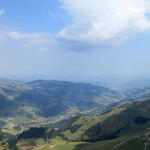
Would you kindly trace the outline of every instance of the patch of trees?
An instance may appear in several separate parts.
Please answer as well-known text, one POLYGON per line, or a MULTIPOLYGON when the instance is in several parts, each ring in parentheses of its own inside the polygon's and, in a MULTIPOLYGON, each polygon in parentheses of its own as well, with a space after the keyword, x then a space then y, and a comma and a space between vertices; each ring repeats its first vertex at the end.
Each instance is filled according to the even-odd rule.
POLYGON ((18 139, 25 139, 36 138, 34 139, 42 138, 46 141, 47 139, 51 139, 57 136, 58 134, 59 136, 59 130, 47 128, 45 127, 41 127, 37 128, 35 127, 33 128, 33 127, 29 129, 30 130, 25 131, 18 136, 18 139))
POLYGON ((134 121, 135 124, 144 124, 148 122, 149 120, 150 122, 150 119, 148 118, 143 117, 139 116, 135 118, 134 121))
POLYGON ((74 133, 83 125, 81 124, 77 125, 70 126, 70 128, 69 128, 72 134, 73 133, 74 133))
POLYGON ((89 142, 95 142, 99 141, 112 139, 117 137, 120 132, 126 129, 129 129, 130 128, 130 124, 127 124, 121 128, 118 129, 113 131, 114 132, 106 133, 108 134, 102 133, 103 131, 103 129, 100 123, 97 123, 96 125, 92 127, 85 131, 85 136, 89 138, 87 138, 85 139, 83 134, 82 139, 82 141, 89 142))
POLYGON ((41 127, 37 128, 32 128, 34 127, 30 128, 29 130, 25 131, 17 137, 19 138, 17 139, 24 139, 35 138, 39 138, 43 137, 43 136, 45 133, 46 128, 41 127))
MULTIPOLYGON (((92 127, 85 131, 85 135, 89 137, 88 140, 89 141, 93 142, 98 140, 99 138, 100 133, 102 128, 100 123, 97 123, 96 125, 92 127)), ((83 139, 82 139, 83 141, 85 140, 83 139)))

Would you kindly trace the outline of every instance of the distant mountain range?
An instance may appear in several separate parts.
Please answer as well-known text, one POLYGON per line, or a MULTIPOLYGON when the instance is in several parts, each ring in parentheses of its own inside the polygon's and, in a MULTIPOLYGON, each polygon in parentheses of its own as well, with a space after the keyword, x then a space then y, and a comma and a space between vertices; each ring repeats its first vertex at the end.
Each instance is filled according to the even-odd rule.
MULTIPOLYGON (((130 100, 134 99, 150 97, 150 87, 146 85, 142 85, 141 87, 126 88, 125 90, 118 90, 108 88, 98 85, 86 83, 75 83, 62 81, 44 80, 35 80, 37 81, 27 82, 27 83, 11 81, 0 82, 0 120, 4 121, 7 118, 12 117, 14 118, 19 117, 14 122, 23 122, 18 119, 20 116, 26 120, 22 123, 35 121, 40 120, 40 122, 42 118, 56 117, 62 115, 70 116, 80 114, 90 115, 91 114, 98 114, 102 113, 106 111, 116 104, 121 101, 130 99, 130 100)), ((138 83, 135 84, 138 85, 138 83)))
POLYGON ((38 117, 48 118, 49 117, 54 117, 62 115, 72 115, 89 112, 97 108, 103 110, 107 106, 112 103, 120 101, 122 96, 119 92, 103 87, 95 85, 84 83, 75 83, 59 81, 36 80, 31 82, 26 83, 14 82, 1 82, 0 85, 0 118, 18 117, 20 116, 29 122, 32 120, 37 120, 38 117))

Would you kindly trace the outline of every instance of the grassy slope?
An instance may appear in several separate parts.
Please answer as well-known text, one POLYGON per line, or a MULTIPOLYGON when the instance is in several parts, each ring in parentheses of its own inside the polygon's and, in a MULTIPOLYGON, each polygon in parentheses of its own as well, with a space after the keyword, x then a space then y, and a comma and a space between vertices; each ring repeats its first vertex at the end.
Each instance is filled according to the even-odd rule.
POLYGON ((47 149, 56 150, 71 150, 75 149, 76 145, 81 144, 81 142, 75 142, 69 143, 66 141, 62 140, 62 138, 60 137, 55 137, 55 138, 47 142, 46 142, 42 139, 34 139, 22 140, 18 142, 17 146, 22 150, 30 149, 37 150, 49 150, 47 149), (29 144, 30 142, 30 146, 29 144), (32 142, 32 146, 31 144, 32 142))
MULTIPOLYGON (((46 143, 40 139, 36 140, 37 146, 33 147, 26 147, 28 146, 23 147, 22 145, 20 145, 22 150, 27 150, 25 149, 30 148, 34 150, 49 150, 47 149, 54 150, 144 150, 145 146, 144 143, 147 142, 147 138, 145 135, 150 131, 146 128, 150 126, 150 123, 147 123, 147 124, 142 127, 144 128, 137 128, 133 130, 128 131, 127 133, 122 135, 115 139, 102 141, 100 142, 91 143, 73 142, 68 142, 63 140, 59 137, 57 137, 53 139, 46 143)), ((28 143, 32 141, 34 139, 29 139, 29 141, 26 141, 28 143)), ((25 142, 24 140, 23 143, 25 146, 25 142)))
POLYGON ((81 140, 81 137, 85 132, 87 130, 91 127, 97 124, 98 123, 103 121, 113 115, 115 115, 119 113, 120 113, 120 111, 124 110, 122 109, 115 109, 109 113, 105 114, 106 115, 96 116, 84 116, 80 117, 77 121, 72 124, 72 126, 77 125, 82 125, 75 133, 71 133, 71 131, 69 130, 64 131, 64 134, 67 138, 68 136, 71 141, 77 140, 81 140))
MULTIPOLYGON (((138 103, 135 104, 127 107, 126 109, 121 106, 125 104, 121 104, 119 108, 117 108, 110 112, 106 114, 99 116, 92 116, 84 117, 86 116, 81 117, 72 124, 72 126, 77 125, 82 125, 76 132, 72 133, 71 132, 70 130, 65 130, 64 135, 73 141, 74 140, 80 140, 82 135, 84 134, 86 130, 95 125, 98 123, 104 124, 106 126, 102 132, 110 132, 119 128, 123 126, 125 126, 121 124, 130 120, 132 124, 133 123, 134 119, 139 116, 148 117, 150 116, 150 99, 146 99, 142 100, 138 100, 138 103), (109 120, 110 122, 106 124, 106 120, 107 122, 109 120)), ((118 134, 119 138, 118 138, 111 140, 103 141, 94 143, 90 143, 80 144, 76 146, 75 150, 100 150, 98 149, 105 150, 133 150, 144 150, 145 146, 144 142, 145 143, 147 142, 149 143, 150 141, 147 141, 148 137, 145 137, 145 134, 148 133, 148 128, 150 127, 150 123, 149 122, 147 123, 138 125, 133 124, 134 125, 130 128, 126 130, 126 129, 122 131, 118 134)), ((61 144, 58 150, 59 150, 63 147, 61 144)))
MULTIPOLYGON (((71 125, 71 127, 73 127, 77 125, 82 125, 73 133, 70 132, 72 131, 68 129, 63 132, 65 136, 66 137, 67 137, 70 142, 64 141, 60 138, 55 138, 49 142, 43 143, 42 145, 36 146, 36 150, 45 150, 49 148, 52 150, 105 150, 144 150, 145 145, 144 143, 150 143, 149 139, 148 135, 149 137, 150 132, 148 128, 150 127, 150 122, 149 122, 142 124, 134 124, 133 122, 135 117, 139 116, 149 117, 150 115, 150 99, 146 99, 142 100, 138 100, 135 104, 127 105, 127 108, 123 107, 125 103, 120 104, 119 107, 116 108, 110 112, 100 116, 83 116, 76 119, 71 125), (91 143, 87 143, 73 142, 74 140, 79 141, 81 140, 81 137, 85 136, 85 130, 87 130, 94 126, 98 123, 102 123, 102 131, 98 134, 104 134, 102 133, 108 134, 112 133, 124 126, 128 121, 131 121, 132 126, 131 127, 121 131, 117 136, 119 137, 114 139, 109 140, 105 140, 100 142, 91 143)), ((146 150, 148 150, 148 146, 147 148, 146 150)))
POLYGON ((146 99, 142 100, 138 100, 135 102, 139 102, 136 104, 132 104, 128 106, 125 102, 121 104, 110 112, 103 115, 97 116, 83 116, 71 124, 70 128, 64 131, 63 134, 68 138, 69 136, 69 140, 74 141, 80 141, 82 136, 84 139, 88 138, 85 134, 86 131, 92 127, 98 124, 100 124, 101 128, 102 128, 100 134, 103 135, 112 134, 118 130, 122 128, 126 128, 124 127, 128 125, 132 127, 133 126, 134 128, 134 119, 139 116, 147 117, 147 119, 150 115, 150 99, 146 99), (78 125, 80 125, 79 129, 76 131, 72 133, 70 129, 71 128, 78 125), (127 105, 127 108, 123 106, 126 105, 127 105))
POLYGON ((144 150, 145 145, 143 144, 147 142, 147 137, 145 137, 145 134, 150 131, 147 129, 146 128, 150 126, 150 124, 146 124, 148 125, 145 125, 144 129, 138 128, 135 130, 130 131, 130 132, 120 136, 117 138, 111 140, 101 141, 102 142, 89 143, 81 144, 77 145, 75 149, 73 150, 144 150))
MULTIPOLYGON (((100 150, 98 149, 105 150, 131 150, 136 148, 136 150, 144 150, 145 146, 143 143, 146 143, 148 138, 144 136, 146 135, 145 134, 149 132, 148 128, 150 127, 150 123, 149 122, 142 124, 134 124, 134 119, 139 116, 143 116, 144 117, 149 118, 150 114, 150 99, 145 99, 143 100, 138 100, 134 101, 134 104, 132 104, 125 102, 119 105, 111 111, 103 115, 97 116, 83 116, 76 119, 72 122, 68 129, 64 130, 63 133, 66 138, 70 141, 73 141, 71 142, 64 141, 60 138, 54 138, 54 139, 47 142, 44 141, 39 139, 29 139, 21 141, 18 141, 17 145, 23 149, 29 148, 31 149, 42 150, 50 148, 52 150, 100 150), (129 128, 122 130, 117 134, 118 138, 103 141, 94 143, 80 143, 80 142, 82 138, 87 139, 94 138, 89 136, 87 136, 86 131, 93 128, 93 126, 98 125, 96 124, 100 124, 102 129, 101 130, 97 135, 95 133, 96 138, 99 134, 101 136, 114 133, 115 132, 119 129, 124 127, 127 124, 131 124, 130 128, 129 128), (75 128, 72 133, 69 128, 75 128), (80 125, 79 127, 77 126, 80 125), (75 141, 77 142, 72 142, 75 141)), ((94 133, 93 130, 89 131, 94 133)))

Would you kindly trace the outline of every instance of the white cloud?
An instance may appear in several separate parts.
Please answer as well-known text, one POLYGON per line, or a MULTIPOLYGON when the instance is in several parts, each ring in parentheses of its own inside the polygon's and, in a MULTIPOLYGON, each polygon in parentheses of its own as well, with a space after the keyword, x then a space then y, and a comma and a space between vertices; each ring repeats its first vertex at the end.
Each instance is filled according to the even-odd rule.
POLYGON ((74 18, 74 24, 71 25, 63 29, 57 36, 58 40, 71 44, 77 44, 78 41, 81 45, 82 43, 86 45, 87 43, 90 45, 105 45, 109 43, 112 44, 117 44, 129 37, 137 33, 148 31, 150 30, 150 20, 149 16, 150 10, 150 1, 148 0, 92 0, 61 0, 63 3, 63 8, 69 10, 72 14, 74 18))
POLYGON ((4 9, 0 10, 0 16, 4 16, 2 15, 6 12, 3 10, 4 9))
MULTIPOLYGON (((123 41, 127 39, 131 36, 131 37, 137 33, 140 33, 150 31, 150 0, 92 0, 60 0, 62 3, 62 8, 68 10, 72 14, 74 21, 73 25, 69 25, 63 29, 55 35, 51 35, 50 33, 22 33, 14 31, 8 31, 7 33, 1 34, 0 41, 3 41, 8 38, 22 42, 25 46, 35 45, 39 45, 39 47, 43 47, 38 51, 45 51, 45 47, 48 47, 48 45, 56 49, 72 49, 76 50, 89 49, 102 47, 106 47, 119 44, 123 41)), ((0 14, 4 14, 4 10, 0 10, 0 14)), ((54 17, 56 16, 51 16, 54 17)))
POLYGON ((32 45, 33 44, 45 44, 49 43, 50 39, 51 39, 51 35, 47 33, 22 33, 14 31, 13 33, 12 31, 7 33, 8 37, 13 38, 11 39, 21 40, 25 40, 27 43, 32 45))
POLYGON ((49 47, 53 48, 56 44, 55 37, 55 35, 48 33, 26 33, 15 31, 4 30, 0 30, 0 43, 9 42, 7 43, 11 42, 15 42, 16 44, 20 44, 25 47, 28 48, 29 48, 33 47, 37 49, 41 52, 45 52, 49 50, 49 47))

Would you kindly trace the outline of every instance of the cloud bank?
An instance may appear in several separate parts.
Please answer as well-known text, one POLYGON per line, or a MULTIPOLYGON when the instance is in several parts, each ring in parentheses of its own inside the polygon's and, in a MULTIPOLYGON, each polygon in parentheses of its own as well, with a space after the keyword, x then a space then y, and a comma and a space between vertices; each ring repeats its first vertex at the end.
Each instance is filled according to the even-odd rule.
MULTIPOLYGON (((72 18, 68 18, 68 20, 73 18, 73 24, 68 25, 59 32, 55 34, 47 33, 26 33, 15 31, 0 31, 0 42, 4 42, 5 40, 10 39, 19 41, 23 42, 25 46, 39 45, 39 51, 45 52, 52 48, 57 49, 65 49, 78 51, 83 50, 99 49, 119 45, 124 41, 135 35, 139 33, 148 32, 150 31, 150 1, 148 0, 99 0, 61 0, 61 7, 66 10, 71 14, 72 18)), ((0 16, 4 15, 4 10, 0 10, 0 16)))
POLYGON ((150 30, 150 20, 149 16, 150 12, 150 0, 124 0, 126 1, 120 0, 77 0, 60 0, 63 4, 63 8, 69 11, 72 15, 74 19, 74 24, 68 26, 62 30, 60 32, 57 36, 58 41, 74 47, 76 45, 80 45, 81 48, 87 45, 90 46, 97 46, 114 45, 119 44, 123 41, 136 34, 137 33, 145 32, 150 30))

